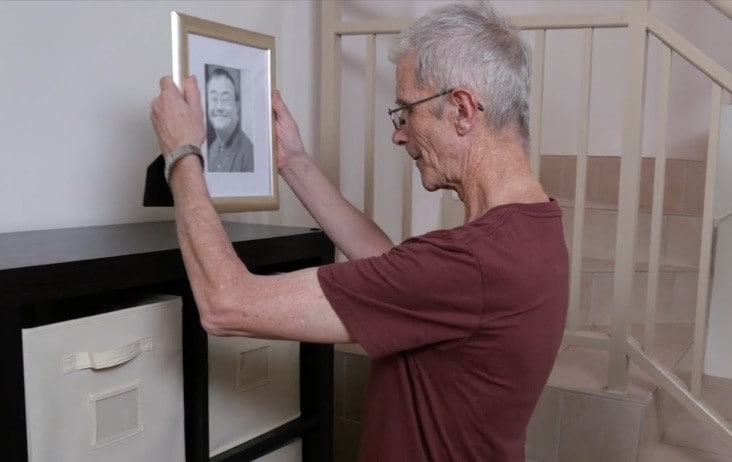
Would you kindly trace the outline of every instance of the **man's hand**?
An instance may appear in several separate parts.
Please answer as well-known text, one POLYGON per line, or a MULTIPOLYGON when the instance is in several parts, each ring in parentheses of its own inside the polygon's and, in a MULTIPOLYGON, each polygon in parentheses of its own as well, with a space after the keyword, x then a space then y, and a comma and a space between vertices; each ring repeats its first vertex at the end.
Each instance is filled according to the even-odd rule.
POLYGON ((203 113, 200 101, 200 95, 195 76, 191 76, 185 79, 183 93, 180 92, 170 76, 166 76, 160 79, 160 94, 151 102, 151 121, 156 133, 161 152, 166 155, 178 147, 188 144, 200 146, 205 138, 205 131, 203 113))
POLYGON ((272 101, 275 119, 275 127, 277 147, 277 165, 278 169, 283 168, 294 157, 306 154, 299 132, 298 126, 292 117, 288 109, 282 100, 279 91, 275 91, 273 95, 272 101))

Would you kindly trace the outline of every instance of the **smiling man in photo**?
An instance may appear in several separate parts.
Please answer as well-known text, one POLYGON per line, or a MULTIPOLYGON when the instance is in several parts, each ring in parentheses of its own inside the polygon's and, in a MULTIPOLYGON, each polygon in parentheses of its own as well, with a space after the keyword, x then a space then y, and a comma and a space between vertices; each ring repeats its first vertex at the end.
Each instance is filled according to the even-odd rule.
POLYGON ((206 65, 207 77, 206 88, 209 131, 208 142, 208 172, 254 172, 253 147, 251 140, 241 129, 241 113, 240 70, 219 66, 206 65))

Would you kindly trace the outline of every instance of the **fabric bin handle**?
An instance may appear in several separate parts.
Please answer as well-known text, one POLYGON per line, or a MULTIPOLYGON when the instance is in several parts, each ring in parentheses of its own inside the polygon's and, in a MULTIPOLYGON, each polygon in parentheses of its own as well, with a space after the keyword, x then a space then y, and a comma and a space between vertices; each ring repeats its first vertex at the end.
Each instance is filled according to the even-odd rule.
POLYGON ((148 337, 139 339, 129 344, 119 348, 101 352, 81 352, 63 358, 63 373, 67 374, 76 370, 89 369, 97 370, 104 369, 119 365, 128 362, 143 352, 152 350, 153 346, 152 337, 148 337))

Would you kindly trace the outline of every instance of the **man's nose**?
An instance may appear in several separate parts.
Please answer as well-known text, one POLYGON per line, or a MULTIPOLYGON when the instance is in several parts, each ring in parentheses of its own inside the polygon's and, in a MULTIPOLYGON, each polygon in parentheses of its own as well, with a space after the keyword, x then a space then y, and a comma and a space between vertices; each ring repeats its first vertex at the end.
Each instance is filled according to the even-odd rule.
POLYGON ((404 145, 407 143, 408 139, 407 131, 405 125, 400 129, 394 129, 392 135, 392 142, 397 145, 404 145))

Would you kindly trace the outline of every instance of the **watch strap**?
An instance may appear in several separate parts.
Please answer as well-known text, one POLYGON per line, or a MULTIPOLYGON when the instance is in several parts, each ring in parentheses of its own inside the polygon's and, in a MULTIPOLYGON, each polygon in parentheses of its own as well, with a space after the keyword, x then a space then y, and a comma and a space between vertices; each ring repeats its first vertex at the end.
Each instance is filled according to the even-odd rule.
POLYGON ((204 160, 199 147, 190 144, 186 144, 175 149, 166 156, 164 156, 165 160, 165 164, 164 175, 166 182, 170 183, 170 177, 172 169, 177 162, 182 158, 188 155, 196 155, 199 159, 203 168, 204 164, 204 160))

